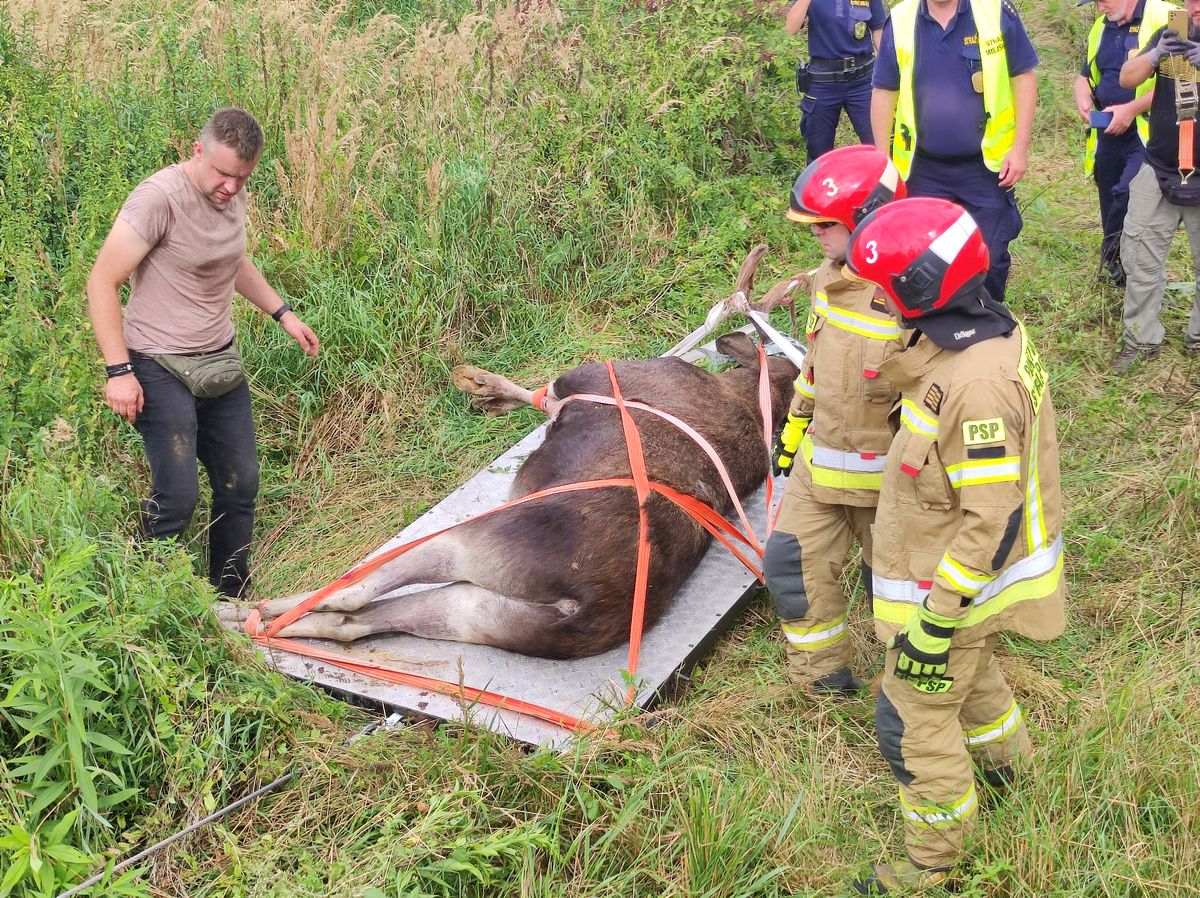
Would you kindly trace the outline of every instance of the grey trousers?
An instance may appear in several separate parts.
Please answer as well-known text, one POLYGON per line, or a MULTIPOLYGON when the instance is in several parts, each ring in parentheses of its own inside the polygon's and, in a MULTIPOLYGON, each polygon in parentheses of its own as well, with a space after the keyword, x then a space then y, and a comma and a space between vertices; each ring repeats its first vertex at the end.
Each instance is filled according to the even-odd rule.
POLYGON ((1148 163, 1144 163, 1131 183, 1128 208, 1121 245, 1121 259, 1127 278, 1123 317, 1125 345, 1134 348, 1151 348, 1163 343, 1165 331, 1160 318, 1166 284, 1166 261, 1171 243, 1179 224, 1183 223, 1189 236, 1196 279, 1196 297, 1190 316, 1184 341, 1188 347, 1200 346, 1200 206, 1174 205, 1164 197, 1153 169, 1148 163))

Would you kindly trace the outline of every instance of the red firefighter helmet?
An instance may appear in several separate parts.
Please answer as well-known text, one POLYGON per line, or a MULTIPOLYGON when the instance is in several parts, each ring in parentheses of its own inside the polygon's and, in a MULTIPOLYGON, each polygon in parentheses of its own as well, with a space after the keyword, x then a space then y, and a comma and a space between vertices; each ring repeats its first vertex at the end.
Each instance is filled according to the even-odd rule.
POLYGON ((905 318, 918 318, 942 308, 959 294, 980 286, 989 268, 989 252, 975 221, 963 208, 947 200, 922 197, 906 199, 881 207, 864 219, 854 231, 848 244, 845 269, 851 276, 880 286, 905 318))
POLYGON ((906 189, 898 171, 887 155, 871 146, 857 145, 835 149, 823 155, 807 166, 793 184, 787 218, 804 223, 837 222, 852 230, 867 215, 884 204, 906 196, 906 189))

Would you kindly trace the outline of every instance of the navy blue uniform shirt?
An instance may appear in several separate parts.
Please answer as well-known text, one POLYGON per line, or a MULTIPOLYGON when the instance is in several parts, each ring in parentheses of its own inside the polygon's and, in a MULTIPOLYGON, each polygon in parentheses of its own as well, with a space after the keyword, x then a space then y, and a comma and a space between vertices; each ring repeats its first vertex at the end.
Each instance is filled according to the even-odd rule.
MULTIPOLYGON (((913 87, 918 137, 918 151, 945 158, 965 158, 979 155, 984 122, 983 95, 972 86, 972 74, 983 71, 978 36, 969 0, 959 0, 956 14, 945 31, 928 13, 926 3, 922 0, 916 22, 913 87)), ((1006 50, 1009 75, 1014 76, 1033 70, 1040 60, 1016 11, 1006 0, 1001 5, 1001 28, 1006 50)), ((890 91, 899 91, 900 82, 891 17, 884 29, 878 59, 874 67, 873 86, 890 91)))
POLYGON ((882 29, 886 20, 886 12, 882 0, 812 0, 808 15, 808 44, 810 57, 824 59, 838 59, 871 55, 874 51, 870 32, 882 29))
MULTIPOLYGON (((1128 103, 1134 99, 1134 90, 1121 88, 1119 84, 1119 74, 1121 66, 1129 59, 1131 52, 1137 52, 1140 23, 1144 12, 1145 0, 1139 0, 1129 21, 1121 25, 1105 20, 1095 61, 1100 73, 1100 83, 1092 89, 1097 110, 1114 105, 1128 103)), ((1090 81, 1092 74, 1086 48, 1080 74, 1090 81)))

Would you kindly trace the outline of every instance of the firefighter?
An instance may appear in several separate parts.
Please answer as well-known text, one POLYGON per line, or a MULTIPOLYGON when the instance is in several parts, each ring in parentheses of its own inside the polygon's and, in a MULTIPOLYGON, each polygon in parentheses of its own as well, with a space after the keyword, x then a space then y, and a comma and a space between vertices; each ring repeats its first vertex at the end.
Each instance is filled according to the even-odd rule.
POLYGON ((852 672, 847 622, 848 600, 839 582, 852 541, 857 540, 863 551, 864 584, 869 583, 870 531, 891 433, 886 422, 897 392, 879 372, 884 361, 898 346, 899 329, 869 285, 849 281, 840 273, 851 230, 870 211, 904 193, 904 184, 886 154, 866 145, 835 149, 808 166, 793 184, 788 218, 809 225, 826 258, 815 276, 807 329, 808 349, 786 423, 775 443, 775 472, 789 475, 778 521, 765 549, 764 572, 787 642, 791 674, 798 683, 815 694, 853 695, 862 683, 852 672))
POLYGON ((907 858, 879 865, 853 885, 859 894, 884 894, 895 888, 936 884, 947 879, 978 806, 972 759, 985 783, 1001 791, 1012 783, 1032 750, 1022 714, 993 657, 998 632, 1010 631, 1038 641, 1056 638, 1064 629, 1062 516, 1054 413, 1045 370, 1023 326, 983 288, 990 257, 975 220, 959 206, 938 198, 910 198, 878 209, 856 228, 847 251, 848 274, 878 286, 902 329, 901 351, 883 363, 881 373, 901 391, 895 437, 889 448, 874 530, 873 609, 877 634, 888 646, 876 711, 878 747, 898 780, 907 858))

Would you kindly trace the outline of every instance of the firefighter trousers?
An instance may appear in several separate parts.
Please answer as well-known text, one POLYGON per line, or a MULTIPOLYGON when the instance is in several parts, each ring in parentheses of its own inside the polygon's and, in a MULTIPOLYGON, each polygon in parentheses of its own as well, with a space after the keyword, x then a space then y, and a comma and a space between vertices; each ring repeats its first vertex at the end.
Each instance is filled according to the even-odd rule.
POLYGON ((789 478, 779 518, 766 547, 763 562, 766 584, 775 602, 795 679, 806 684, 852 663, 847 624, 848 598, 839 583, 853 539, 863 547, 864 583, 870 583, 871 528, 876 508, 823 503, 814 497, 806 470, 796 470, 789 478))
POLYGON ((1007 770, 1004 779, 1011 780, 1013 769, 1030 756, 1031 744, 1020 710, 994 659, 995 635, 977 644, 951 647, 948 672, 954 686, 942 694, 926 694, 894 675, 898 651, 887 651, 881 689, 877 699, 876 724, 879 749, 899 782, 899 798, 909 859, 921 867, 954 865, 978 808, 972 759, 986 772, 1007 770))

